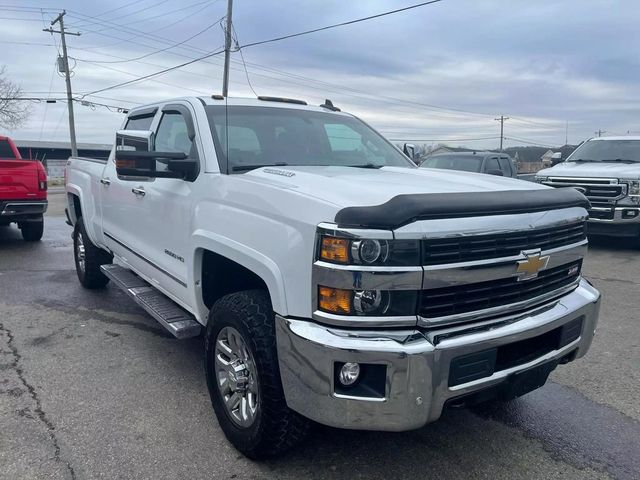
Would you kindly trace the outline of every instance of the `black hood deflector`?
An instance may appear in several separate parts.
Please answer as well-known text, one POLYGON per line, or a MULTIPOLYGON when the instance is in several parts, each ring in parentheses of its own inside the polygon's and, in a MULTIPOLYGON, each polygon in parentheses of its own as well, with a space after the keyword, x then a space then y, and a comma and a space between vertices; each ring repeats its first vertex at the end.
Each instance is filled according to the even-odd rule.
POLYGON ((336 214, 335 221, 340 227, 349 227, 394 229, 417 220, 469 217, 529 213, 575 207, 589 208, 590 204, 585 196, 573 188, 555 188, 553 189, 525 190, 431 194, 411 194, 399 195, 380 205, 372 206, 345 207, 336 214))

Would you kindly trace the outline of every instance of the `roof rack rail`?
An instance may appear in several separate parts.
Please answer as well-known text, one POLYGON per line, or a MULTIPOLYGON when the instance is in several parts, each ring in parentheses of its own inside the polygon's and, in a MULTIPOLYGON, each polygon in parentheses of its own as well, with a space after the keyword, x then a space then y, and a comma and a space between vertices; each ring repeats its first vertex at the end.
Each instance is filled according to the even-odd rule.
POLYGON ((339 108, 334 106, 331 100, 326 98, 324 104, 321 104, 320 107, 328 109, 332 111, 340 112, 342 110, 339 108))
POLYGON ((285 103, 289 103, 303 105, 307 105, 306 101, 294 99, 278 97, 264 96, 258 96, 257 98, 262 101, 278 102, 285 103))

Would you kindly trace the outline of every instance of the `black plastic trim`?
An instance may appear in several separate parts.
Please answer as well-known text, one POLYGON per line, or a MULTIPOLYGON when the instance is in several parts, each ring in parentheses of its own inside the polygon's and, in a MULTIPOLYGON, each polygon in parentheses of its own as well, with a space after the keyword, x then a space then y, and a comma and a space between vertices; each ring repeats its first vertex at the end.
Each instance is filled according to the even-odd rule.
POLYGON ((433 194, 413 194, 399 195, 380 205, 342 208, 335 216, 335 222, 340 227, 351 227, 392 229, 397 228, 417 220, 470 217, 529 213, 575 207, 589 208, 590 204, 586 197, 573 188, 556 188, 558 189, 519 190, 433 194))
POLYGON ((153 116, 155 115, 158 109, 157 105, 156 107, 148 107, 140 109, 136 109, 136 110, 131 112, 127 118, 128 120, 131 119, 135 119, 140 117, 144 117, 153 116))
POLYGON ((187 133, 190 140, 193 141, 195 138, 195 130, 192 115, 189 109, 185 105, 179 104, 168 104, 162 108, 162 113, 176 113, 180 114, 184 117, 187 127, 187 133))

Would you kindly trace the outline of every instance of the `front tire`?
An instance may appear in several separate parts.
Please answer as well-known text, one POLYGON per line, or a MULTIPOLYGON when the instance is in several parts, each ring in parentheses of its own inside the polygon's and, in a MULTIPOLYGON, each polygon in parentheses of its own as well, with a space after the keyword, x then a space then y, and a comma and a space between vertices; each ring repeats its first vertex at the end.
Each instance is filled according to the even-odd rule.
POLYGON ((42 239, 44 228, 44 219, 40 219, 39 221, 29 222, 25 222, 20 225, 21 232, 22 236, 25 241, 38 241, 42 239))
POLYGON ((113 257, 112 255, 93 244, 86 233, 82 217, 80 217, 76 223, 73 234, 74 256, 77 275, 82 286, 88 289, 96 289, 105 287, 110 279, 104 275, 100 269, 101 265, 112 263, 113 257))
POLYGON ((282 386, 277 356, 274 315, 268 293, 262 290, 250 290, 230 294, 219 299, 210 310, 205 338, 205 370, 211 401, 220 425, 227 438, 240 452, 252 459, 261 459, 280 455, 300 442, 307 434, 310 421, 287 407, 282 386))

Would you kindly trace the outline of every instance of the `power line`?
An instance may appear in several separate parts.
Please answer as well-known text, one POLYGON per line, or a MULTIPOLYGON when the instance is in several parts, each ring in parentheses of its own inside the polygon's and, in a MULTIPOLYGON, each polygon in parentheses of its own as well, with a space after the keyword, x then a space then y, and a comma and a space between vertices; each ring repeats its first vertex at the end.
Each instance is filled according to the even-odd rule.
POLYGON ((231 23, 235 43, 241 57, 242 63, 246 77, 247 83, 253 94, 257 97, 259 96, 256 92, 252 85, 247 68, 247 67, 242 50, 239 47, 239 42, 235 28, 231 23))
POLYGON ((519 142, 535 146, 539 146, 547 148, 555 148, 547 144, 546 144, 525 139, 517 137, 509 136, 511 137, 505 137, 505 140, 507 140, 519 142))
POLYGON ((443 0, 432 0, 430 1, 424 2, 393 10, 373 15, 352 20, 330 25, 318 28, 296 33, 260 41, 249 43, 242 46, 239 48, 245 48, 283 40, 322 31, 339 27, 353 24, 377 18, 413 9, 439 2, 443 0))
POLYGON ((208 58, 218 55, 224 52, 224 50, 219 50, 183 63, 181 64, 166 68, 162 70, 149 74, 124 82, 90 92, 83 95, 83 97, 89 95, 106 91, 124 86, 146 80, 165 73, 184 67, 202 60, 208 58))
POLYGON ((161 49, 133 58, 122 60, 108 61, 92 60, 92 61, 84 59, 77 58, 73 58, 78 61, 91 63, 96 64, 102 63, 107 64, 125 63, 140 60, 148 57, 177 47, 184 44, 209 30, 220 22, 224 17, 220 18, 200 31, 184 40, 161 49))
MULTIPOLYGON (((152 8, 156 8, 161 5, 168 2, 170 0, 162 0, 159 2, 135 11, 129 13, 126 15, 134 15, 150 9, 152 8)), ((98 18, 107 14, 107 13, 111 13, 128 7, 132 5, 132 3, 128 3, 124 5, 93 16, 88 16, 89 18, 98 20, 98 18)), ((87 22, 85 19, 85 24, 75 25, 74 28, 83 28, 84 26, 93 25, 100 23, 101 22, 87 22)))
MULTIPOLYGON (((197 90, 192 88, 156 79, 151 79, 150 81, 161 84, 173 87, 178 88, 184 91, 185 90, 193 92, 200 95, 207 94, 209 93, 201 90, 197 90)), ((92 62, 85 62, 96 66, 97 67, 135 77, 137 77, 137 75, 128 71, 119 69, 101 64, 95 64, 92 62)), ((83 97, 92 94, 81 94, 83 97)))

